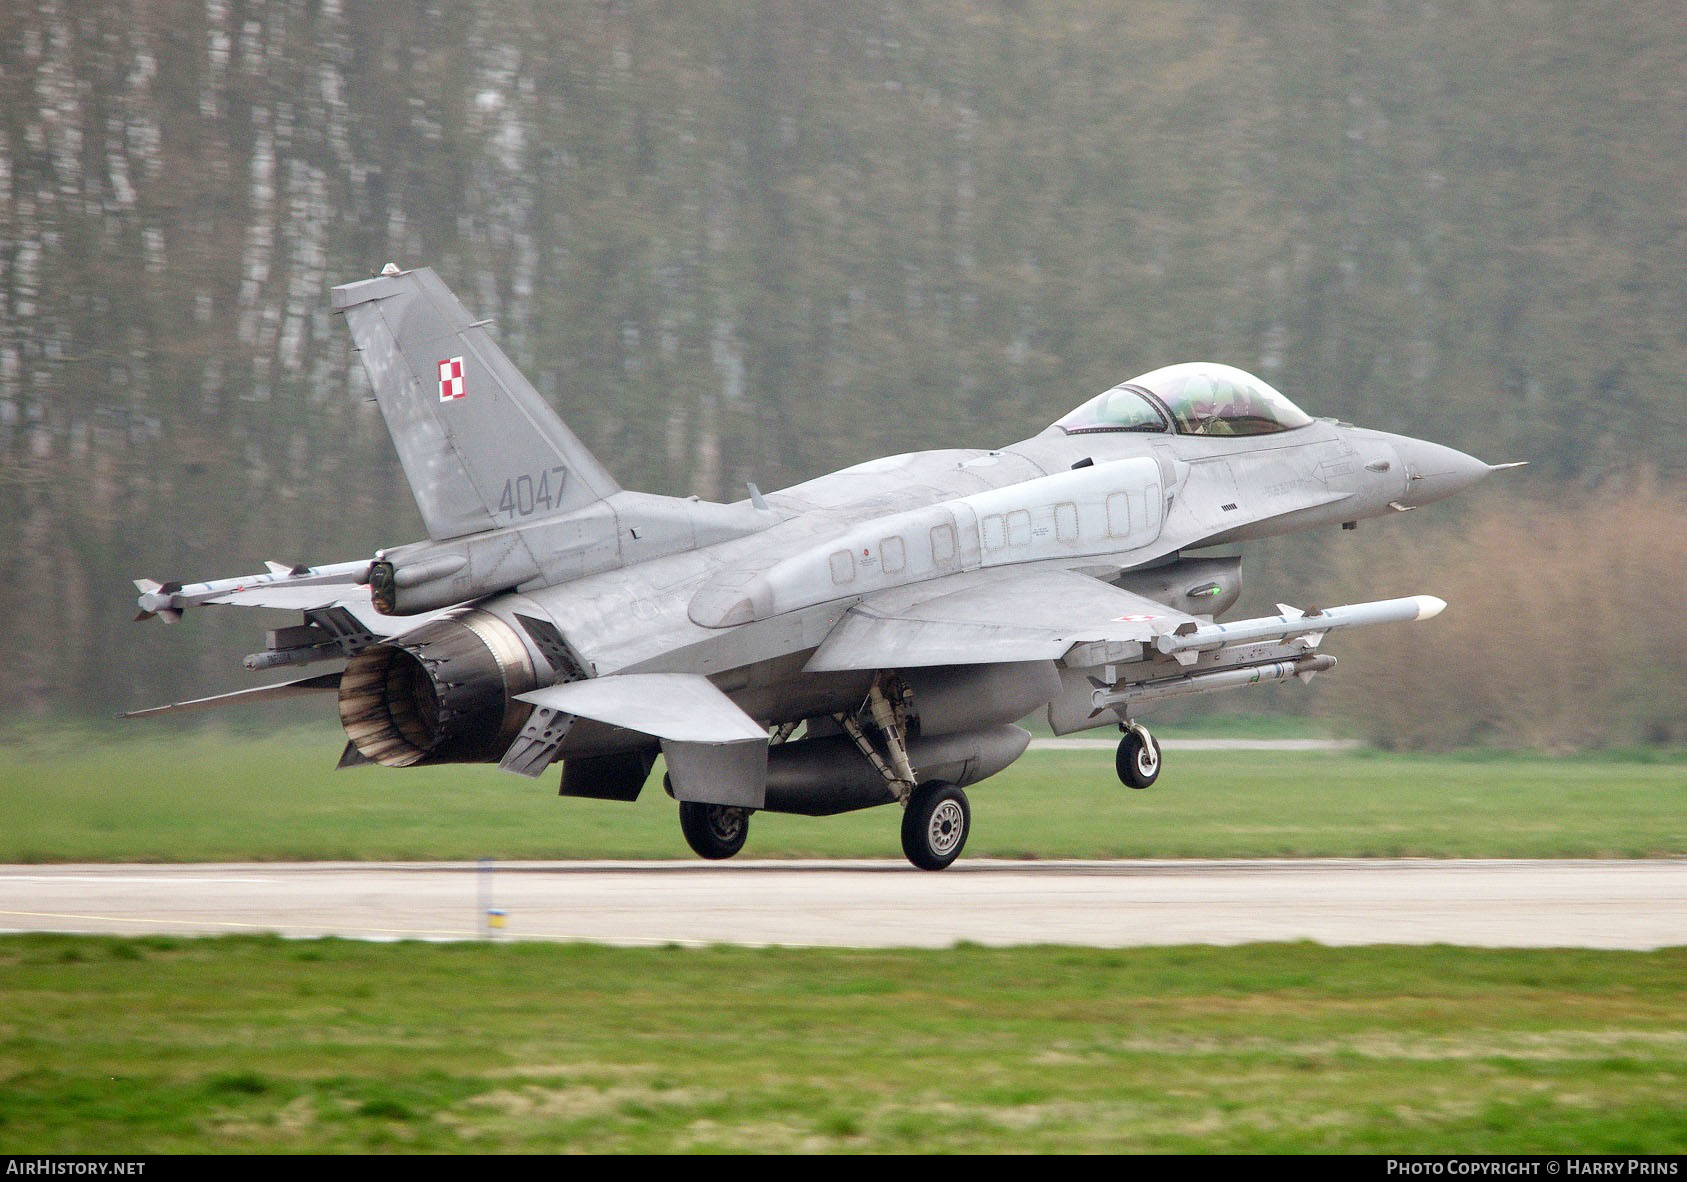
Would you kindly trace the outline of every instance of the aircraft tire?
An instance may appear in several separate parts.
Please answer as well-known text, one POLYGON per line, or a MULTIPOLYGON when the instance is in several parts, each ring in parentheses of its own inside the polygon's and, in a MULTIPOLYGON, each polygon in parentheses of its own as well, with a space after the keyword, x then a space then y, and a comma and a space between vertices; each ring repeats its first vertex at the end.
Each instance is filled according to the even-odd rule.
POLYGON ((901 836, 904 853, 913 866, 926 870, 943 870, 955 861, 962 851, 970 831, 970 805, 964 792, 957 786, 941 781, 931 781, 916 788, 903 814, 901 836))
POLYGON ((1125 733, 1119 742, 1116 755, 1116 772, 1122 784, 1134 789, 1145 789, 1151 786, 1159 776, 1162 764, 1160 744, 1144 731, 1132 730, 1125 733))
POLYGON ((705 859, 720 860, 732 857, 742 849, 747 839, 751 810, 733 806, 696 802, 683 801, 679 803, 681 828, 687 842, 696 854, 705 859))

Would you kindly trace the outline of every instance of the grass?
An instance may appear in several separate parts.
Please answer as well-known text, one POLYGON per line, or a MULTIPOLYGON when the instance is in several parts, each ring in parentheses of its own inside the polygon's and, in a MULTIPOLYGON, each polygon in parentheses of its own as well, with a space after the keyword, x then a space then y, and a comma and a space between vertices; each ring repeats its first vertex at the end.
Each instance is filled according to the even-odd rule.
POLYGON ((961 947, 941 952, 705 948, 637 950, 538 944, 385 945, 250 938, 199 940, 19 936, 0 938, 0 1144, 7 1153, 709 1151, 1679 1153, 1687 1149, 1687 1037, 1682 1031, 1687 949, 1642 953, 1271 946, 1103 950, 961 947))
MULTIPOLYGON (((1371 753, 1172 752, 1157 787, 1140 793, 1118 786, 1107 750, 1033 751, 1006 772, 969 790, 975 815, 968 855, 1016 858, 1366 856, 1637 857, 1687 854, 1687 760, 1680 752, 1562 758, 1516 755, 1429 757, 1371 753)), ((534 782, 481 766, 333 771, 339 745, 327 727, 253 738, 203 733, 94 741, 77 731, 48 732, 7 744, 0 772, 0 862, 113 861, 639 858, 689 857, 657 771, 636 805, 557 798, 555 770, 534 782)), ((895 809, 875 809, 831 819, 757 815, 746 852, 750 856, 898 857, 895 809)))
MULTIPOLYGON (((1650 953, 1269 945, 1234 948, 855 950, 612 948, 515 943, 433 944, 33 935, 0 937, 0 1150, 7 1153, 618 1152, 1033 1152, 1680 1153, 1687 1149, 1687 1041, 1682 986, 1687 948, 1650 953)), ((1102 750, 1036 753, 974 790, 973 854, 1014 857, 1367 855, 1638 856, 1687 853, 1687 777, 1682 756, 1408 758, 1367 753, 1173 753, 1161 784, 1146 793, 1120 789, 1102 750)), ((556 799, 553 775, 534 783, 481 767, 333 773, 337 744, 322 730, 255 738, 199 734, 99 741, 68 730, 8 742, 0 774, 0 861, 688 857, 658 777, 636 805, 556 799)), ((757 816, 750 855, 896 856, 895 811, 887 809, 828 819, 757 816)))

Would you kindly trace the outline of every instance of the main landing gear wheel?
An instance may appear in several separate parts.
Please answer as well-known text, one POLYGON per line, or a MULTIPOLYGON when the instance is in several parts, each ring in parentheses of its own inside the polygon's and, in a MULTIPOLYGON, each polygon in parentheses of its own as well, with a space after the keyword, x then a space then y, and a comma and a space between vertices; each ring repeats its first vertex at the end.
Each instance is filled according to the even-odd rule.
POLYGON ((713 860, 727 859, 738 853, 743 847, 747 838, 750 810, 746 808, 707 803, 681 801, 679 806, 681 828, 688 844, 702 858, 713 860))
POLYGON ((914 791, 904 812, 901 829, 902 848, 912 865, 925 870, 942 870, 955 861, 964 847, 970 828, 970 806, 962 788, 940 781, 918 785, 914 791))
POLYGON ((1126 731, 1119 742, 1116 755, 1116 771, 1121 782, 1132 789, 1146 789, 1156 781, 1161 769, 1161 752, 1159 744, 1145 729, 1135 728, 1126 731))

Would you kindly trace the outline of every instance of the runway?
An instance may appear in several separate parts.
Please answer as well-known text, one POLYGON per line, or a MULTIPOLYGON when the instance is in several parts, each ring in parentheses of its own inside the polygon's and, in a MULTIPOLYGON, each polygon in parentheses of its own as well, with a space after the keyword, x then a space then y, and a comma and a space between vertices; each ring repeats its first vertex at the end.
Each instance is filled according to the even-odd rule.
POLYGON ((0 929, 11 931, 204 934, 272 932, 291 937, 337 936, 360 939, 589 941, 624 945, 707 944, 886 947, 1054 943, 1106 947, 1309 940, 1331 945, 1449 943, 1475 946, 1640 949, 1687 944, 1687 861, 1380 860, 1017 862, 966 860, 939 874, 916 871, 900 861, 605 862, 372 864, 368 863, 0 866, 0 929), (491 927, 490 911, 502 912, 501 927, 491 927))

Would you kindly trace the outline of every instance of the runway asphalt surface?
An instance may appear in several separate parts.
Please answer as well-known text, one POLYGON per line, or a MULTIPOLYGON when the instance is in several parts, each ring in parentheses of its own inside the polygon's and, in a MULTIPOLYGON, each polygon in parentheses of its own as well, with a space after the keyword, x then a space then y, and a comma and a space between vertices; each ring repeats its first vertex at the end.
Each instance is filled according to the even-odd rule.
POLYGON ((1331 945, 1448 943, 1475 946, 1640 949, 1687 944, 1687 861, 1371 860, 1010 862, 964 859, 943 873, 921 872, 900 861, 595 862, 379 864, 375 863, 0 866, 0 930, 135 934, 277 933, 291 937, 339 936, 362 939, 534 939, 629 944, 712 944, 883 947, 1060 943, 1104 947, 1309 940, 1331 945))

